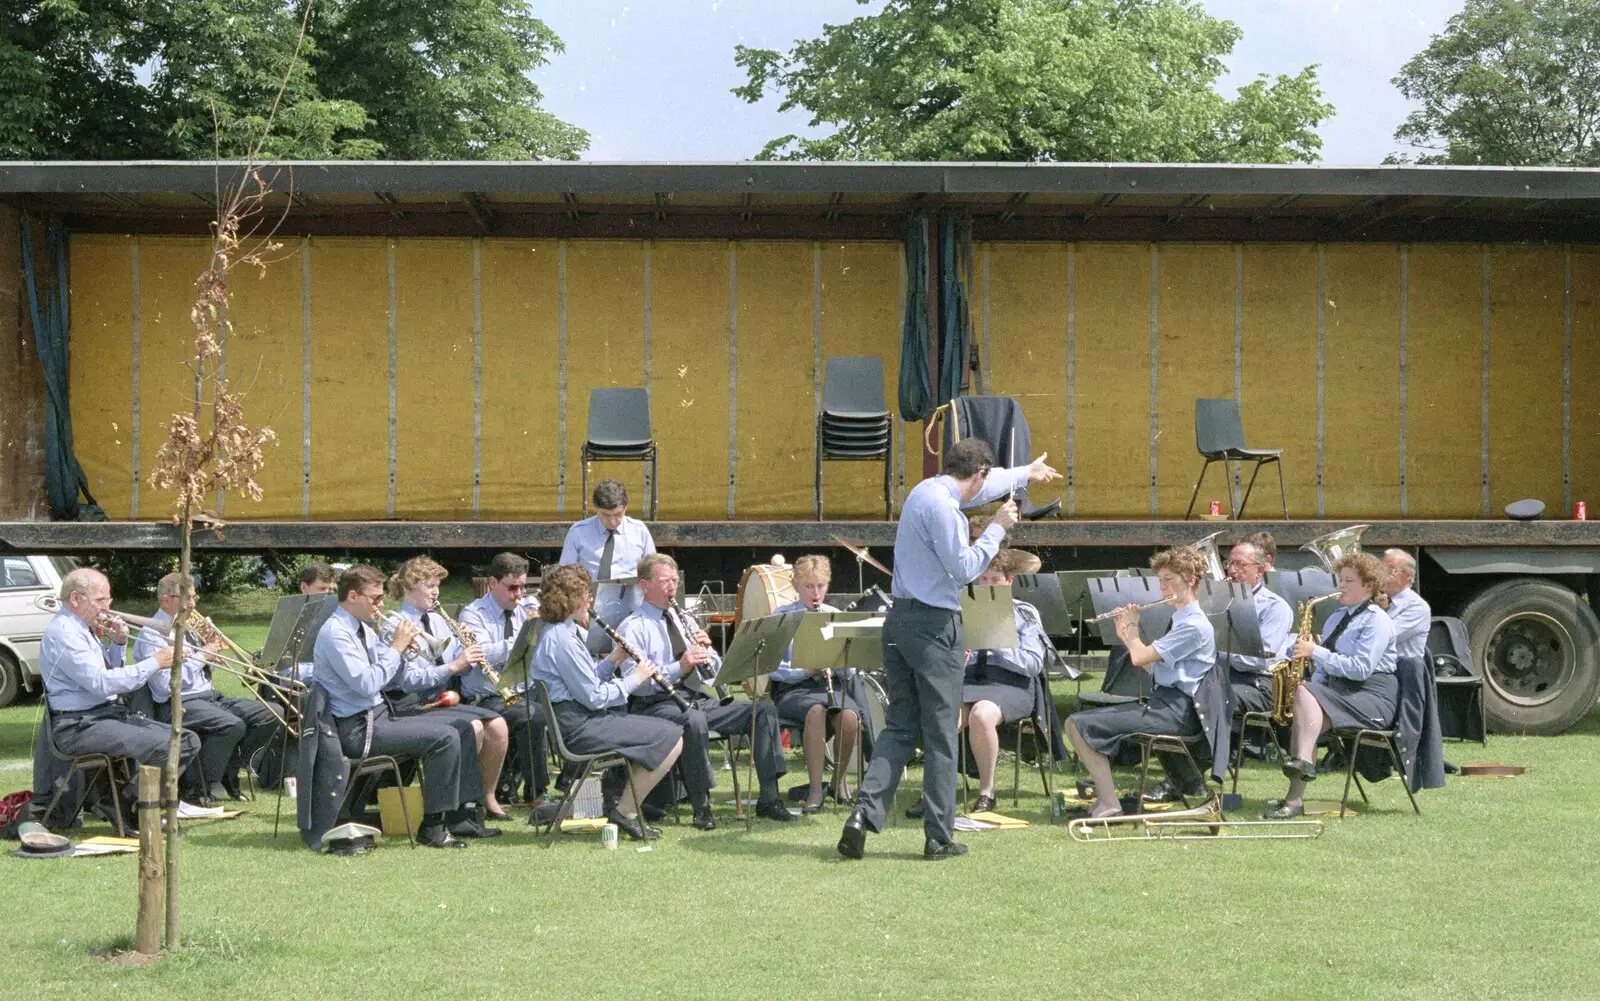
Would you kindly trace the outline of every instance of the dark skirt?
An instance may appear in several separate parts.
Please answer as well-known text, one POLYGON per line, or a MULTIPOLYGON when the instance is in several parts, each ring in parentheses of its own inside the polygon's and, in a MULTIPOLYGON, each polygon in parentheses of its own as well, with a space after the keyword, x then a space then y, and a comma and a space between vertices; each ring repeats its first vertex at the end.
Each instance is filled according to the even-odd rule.
MULTIPOLYGON (((842 677, 835 679, 835 694, 830 702, 825 683, 821 678, 805 679, 799 682, 781 686, 781 690, 774 692, 776 709, 781 724, 791 726, 803 726, 807 715, 813 706, 831 707, 841 705, 856 712, 860 718, 866 718, 866 709, 850 693, 848 680, 842 677)), ((828 714, 828 732, 832 733, 835 714, 828 714)))
POLYGON ((1325 682, 1307 683, 1305 687, 1317 701, 1333 728, 1359 728, 1386 729, 1392 724, 1397 712, 1399 691, 1397 676, 1392 673, 1377 673, 1360 682, 1330 675, 1325 682))
POLYGON ((1199 736, 1203 730, 1192 699, 1179 689, 1155 685, 1151 690, 1148 703, 1141 704, 1136 702, 1109 706, 1073 714, 1069 720, 1090 747, 1108 757, 1115 757, 1126 737, 1137 732, 1187 737, 1199 736))
POLYGON ((969 705, 982 701, 992 702, 1001 710, 1003 723, 1009 724, 1031 716, 1034 708, 1032 689, 992 680, 986 684, 969 683, 964 685, 962 691, 962 703, 969 705))
POLYGON ((682 736, 682 727, 665 720, 647 716, 633 715, 620 708, 590 710, 576 701, 567 700, 553 703, 552 708, 566 747, 575 754, 590 755, 616 751, 629 761, 652 771, 662 764, 682 736))

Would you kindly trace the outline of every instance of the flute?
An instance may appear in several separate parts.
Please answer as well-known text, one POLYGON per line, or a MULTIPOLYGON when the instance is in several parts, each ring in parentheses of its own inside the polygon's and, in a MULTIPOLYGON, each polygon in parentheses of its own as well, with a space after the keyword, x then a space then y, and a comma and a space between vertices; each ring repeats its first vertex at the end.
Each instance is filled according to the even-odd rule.
MULTIPOLYGON (((597 615, 593 615, 593 620, 618 648, 628 657, 642 666, 650 663, 643 658, 607 623, 597 615)), ((655 669, 651 679, 683 710, 687 711, 691 708, 690 704, 671 682, 655 669)))
MULTIPOLYGON (((1096 616, 1088 620, 1089 623, 1097 623, 1104 620, 1118 616, 1125 610, 1125 606, 1114 609, 1096 616)), ((1166 597, 1159 600, 1138 606, 1139 610, 1143 610, 1155 607, 1160 605, 1169 603, 1175 599, 1166 597)))

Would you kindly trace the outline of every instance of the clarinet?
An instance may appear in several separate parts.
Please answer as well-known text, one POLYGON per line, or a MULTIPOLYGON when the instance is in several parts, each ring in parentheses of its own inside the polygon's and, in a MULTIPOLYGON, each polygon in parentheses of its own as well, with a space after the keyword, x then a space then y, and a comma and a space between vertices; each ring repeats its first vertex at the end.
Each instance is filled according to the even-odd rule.
MULTIPOLYGON (((598 615, 594 615, 593 620, 618 648, 638 664, 649 663, 629 646, 617 632, 598 615)), ((691 705, 667 678, 657 672, 652 675, 652 679, 676 704, 680 709, 686 712, 691 709, 691 705)))

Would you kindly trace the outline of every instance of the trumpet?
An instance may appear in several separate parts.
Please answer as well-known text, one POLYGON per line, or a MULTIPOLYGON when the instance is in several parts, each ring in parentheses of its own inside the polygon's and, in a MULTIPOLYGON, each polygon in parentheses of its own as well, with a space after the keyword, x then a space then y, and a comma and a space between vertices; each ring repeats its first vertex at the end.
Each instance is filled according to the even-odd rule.
MULTIPOLYGON (((1088 623, 1092 624, 1116 617, 1122 614, 1125 608, 1116 608, 1089 619, 1088 623)), ((1171 603, 1174 599, 1170 597, 1165 597, 1159 600, 1137 606, 1141 611, 1165 604, 1171 603)))
MULTIPOLYGON (((454 639, 452 636, 434 637, 420 630, 418 625, 419 632, 412 639, 406 651, 432 661, 440 657, 454 639)), ((386 642, 397 632, 404 617, 395 612, 380 610, 377 614, 376 628, 379 632, 379 637, 386 642)))

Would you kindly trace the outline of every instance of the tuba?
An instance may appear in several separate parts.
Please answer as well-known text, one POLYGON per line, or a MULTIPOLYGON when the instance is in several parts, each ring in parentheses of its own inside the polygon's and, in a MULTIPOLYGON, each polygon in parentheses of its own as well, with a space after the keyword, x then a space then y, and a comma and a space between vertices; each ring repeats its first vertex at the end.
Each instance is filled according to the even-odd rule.
POLYGON ((1224 532, 1218 531, 1190 544, 1190 547, 1198 551, 1205 560, 1208 574, 1213 580, 1222 581, 1227 579, 1223 562, 1215 539, 1224 532))
POLYGON ((1360 551, 1360 540, 1363 533, 1371 525, 1361 524, 1334 531, 1315 538, 1300 548, 1315 554, 1325 569, 1331 572, 1335 562, 1347 554, 1360 551))

